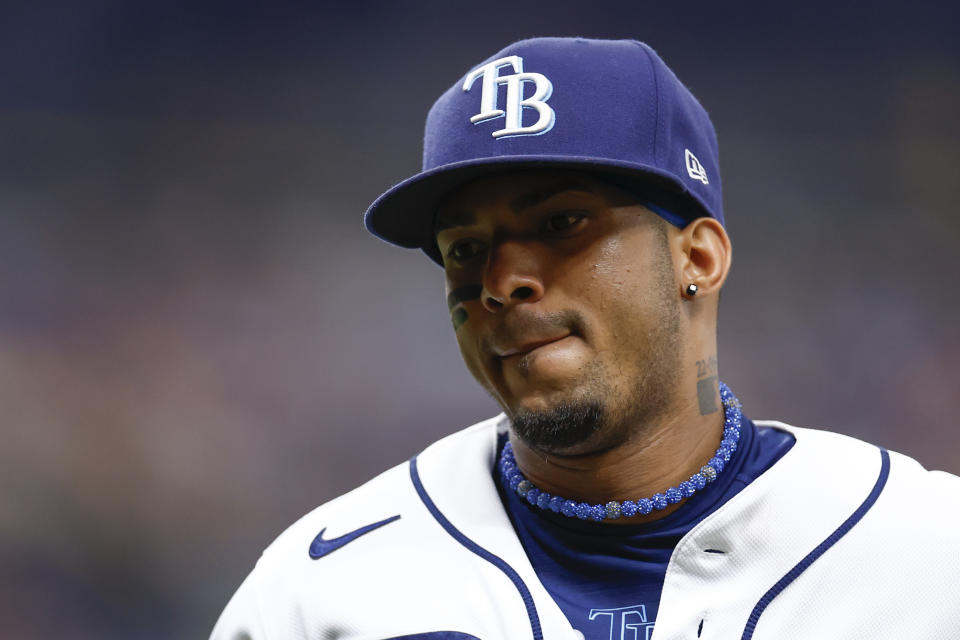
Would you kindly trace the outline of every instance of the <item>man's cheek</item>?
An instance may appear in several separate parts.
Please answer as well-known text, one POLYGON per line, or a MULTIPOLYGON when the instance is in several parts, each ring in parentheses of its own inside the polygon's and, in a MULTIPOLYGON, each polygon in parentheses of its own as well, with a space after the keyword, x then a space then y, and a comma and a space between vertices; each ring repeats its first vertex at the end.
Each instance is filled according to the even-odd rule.
POLYGON ((484 365, 483 360, 477 349, 475 339, 470 334, 470 330, 466 328, 457 332, 458 344, 462 358, 468 370, 473 378, 484 388, 490 392, 494 393, 491 377, 491 373, 484 365))

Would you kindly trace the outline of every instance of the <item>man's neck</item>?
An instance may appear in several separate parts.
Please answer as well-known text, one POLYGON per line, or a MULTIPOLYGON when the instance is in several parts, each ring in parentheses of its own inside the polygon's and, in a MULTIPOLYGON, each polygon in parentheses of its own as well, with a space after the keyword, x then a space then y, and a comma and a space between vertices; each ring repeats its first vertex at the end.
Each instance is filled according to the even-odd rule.
MULTIPOLYGON (((724 421, 723 410, 703 415, 698 412, 698 403, 695 397, 691 402, 670 412, 667 417, 656 420, 656 424, 636 425, 632 432, 633 436, 618 446, 595 453, 573 456, 551 454, 529 448, 511 432, 510 437, 517 463, 526 478, 543 491, 569 499, 595 504, 604 504, 609 501, 635 500, 655 495, 690 478, 712 457, 721 441, 724 421)), ((661 511, 612 521, 621 524, 633 524, 662 518, 681 506, 682 502, 661 511)))

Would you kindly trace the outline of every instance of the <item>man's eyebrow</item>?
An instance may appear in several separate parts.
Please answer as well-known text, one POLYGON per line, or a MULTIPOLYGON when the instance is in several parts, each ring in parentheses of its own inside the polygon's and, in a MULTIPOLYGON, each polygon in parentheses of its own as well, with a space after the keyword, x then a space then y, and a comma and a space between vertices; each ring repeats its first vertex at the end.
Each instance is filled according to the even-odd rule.
POLYGON ((476 217, 474 213, 463 210, 449 210, 440 212, 437 215, 433 231, 435 235, 443 230, 463 226, 468 226, 476 223, 476 217))
POLYGON ((510 204, 511 208, 514 212, 518 213, 542 203, 559 194, 570 191, 588 192, 592 191, 582 183, 571 179, 566 179, 561 181, 549 184, 543 187, 522 195, 512 200, 510 204))

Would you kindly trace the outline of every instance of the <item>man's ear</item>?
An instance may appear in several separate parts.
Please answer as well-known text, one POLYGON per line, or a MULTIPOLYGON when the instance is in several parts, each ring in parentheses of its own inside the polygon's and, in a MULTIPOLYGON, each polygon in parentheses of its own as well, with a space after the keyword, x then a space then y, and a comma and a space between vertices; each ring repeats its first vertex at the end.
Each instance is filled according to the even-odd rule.
POLYGON ((727 278, 732 262, 732 245, 724 228, 717 220, 707 217, 702 217, 694 220, 678 232, 675 242, 679 252, 679 282, 682 294, 688 298, 693 297, 687 293, 687 288, 691 283, 697 286, 696 296, 703 296, 718 293, 727 278))

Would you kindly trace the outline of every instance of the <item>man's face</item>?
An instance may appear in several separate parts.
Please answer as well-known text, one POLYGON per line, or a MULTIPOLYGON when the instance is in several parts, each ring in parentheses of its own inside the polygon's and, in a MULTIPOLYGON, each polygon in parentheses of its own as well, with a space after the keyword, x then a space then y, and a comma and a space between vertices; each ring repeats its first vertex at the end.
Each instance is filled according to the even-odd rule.
POLYGON ((524 171, 478 180, 452 193, 441 206, 437 217, 437 242, 445 264, 448 300, 461 353, 472 375, 498 401, 512 421, 515 434, 529 446, 556 453, 573 455, 613 448, 630 438, 636 425, 645 425, 662 413, 673 397, 679 376, 680 330, 680 291, 676 281, 666 222, 636 202, 636 197, 585 174, 563 171, 524 171))

